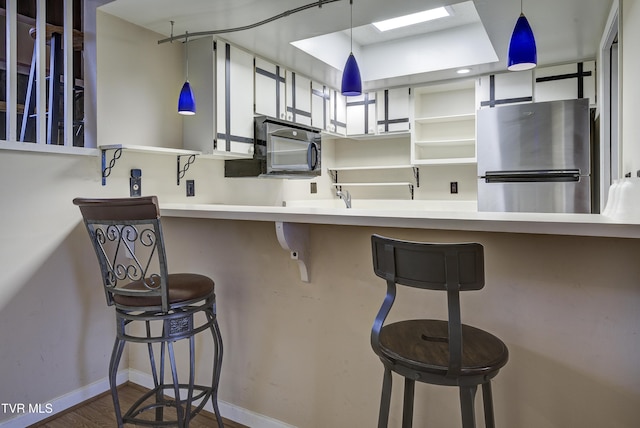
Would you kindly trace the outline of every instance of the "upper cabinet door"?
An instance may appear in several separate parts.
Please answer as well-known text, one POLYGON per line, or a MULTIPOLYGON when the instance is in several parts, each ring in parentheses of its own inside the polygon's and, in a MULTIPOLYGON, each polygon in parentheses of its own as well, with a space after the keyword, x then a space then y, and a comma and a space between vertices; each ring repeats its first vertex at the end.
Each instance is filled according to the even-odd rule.
POLYGON ((253 132, 254 64, 254 59, 253 55, 226 42, 218 41, 216 51, 216 99, 217 149, 229 152, 240 153, 253 153, 253 132))
POLYGON ((310 79, 292 71, 287 70, 286 75, 286 84, 287 88, 286 101, 286 120, 300 124, 311 125, 311 83, 310 79))
POLYGON ((410 88, 397 88, 395 89, 387 89, 377 92, 377 133, 382 134, 392 132, 407 132, 410 128, 409 120, 410 100, 410 88))
POLYGON ((371 135, 375 134, 376 126, 376 96, 375 92, 352 97, 347 97, 346 105, 347 113, 347 135, 371 135))
POLYGON ((341 135, 346 135, 347 122, 346 113, 346 97, 338 91, 334 89, 330 89, 330 102, 329 106, 330 110, 330 115, 328 131, 341 135))
POLYGON ((527 71, 510 72, 489 75, 480 77, 477 84, 476 95, 477 104, 475 108, 491 108, 502 105, 525 103, 529 103, 533 101, 532 70, 525 70, 527 71))
POLYGON ((312 104, 311 108, 312 116, 312 126, 323 130, 330 130, 330 112, 331 99, 330 90, 326 85, 312 81, 311 86, 311 92, 312 104))
POLYGON ((282 119, 286 119, 286 113, 285 96, 286 92, 285 77, 285 70, 284 68, 260 58, 255 58, 255 113, 259 115, 265 115, 276 118, 282 119))
POLYGON ((591 105, 595 105, 596 80, 595 71, 595 61, 587 61, 583 62, 548 67, 536 68, 534 72, 535 79, 534 92, 534 97, 536 102, 540 102, 571 99, 589 98, 591 105))

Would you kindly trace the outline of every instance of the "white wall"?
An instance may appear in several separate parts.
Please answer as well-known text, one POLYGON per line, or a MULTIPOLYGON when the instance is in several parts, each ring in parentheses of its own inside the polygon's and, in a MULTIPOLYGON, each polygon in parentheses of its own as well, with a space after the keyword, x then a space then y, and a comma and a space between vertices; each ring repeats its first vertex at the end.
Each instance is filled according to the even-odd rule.
MULTIPOLYGON (((79 194, 100 194, 97 158, 93 157, 10 152, 2 150, 0 154, 0 199, 3 207, 0 216, 0 339, 0 401, 4 403, 43 403, 105 377, 110 345, 103 337, 113 337, 114 324, 105 307, 103 294, 99 288, 97 266, 86 249, 86 232, 79 228, 79 214, 70 201, 79 194)), ((11 416, 0 413, 0 421, 11 416)))
POLYGON ((97 19, 97 48, 98 62, 97 73, 98 89, 97 93, 98 145, 113 144, 122 144, 182 148, 182 118, 176 114, 178 95, 185 78, 182 65, 184 57, 181 43, 157 45, 157 41, 161 35, 138 27, 98 10, 97 19))
POLYGON ((621 113, 622 121, 622 174, 630 172, 634 178, 640 167, 640 123, 638 116, 640 109, 640 83, 637 76, 640 65, 640 51, 637 44, 640 39, 640 0, 621 0, 621 33, 620 48, 622 63, 622 83, 621 87, 622 109, 621 113))
MULTIPOLYGON (((185 198, 184 185, 176 186, 176 157, 125 152, 116 164, 106 186, 102 186, 100 160, 97 155, 69 155, 6 150, 0 141, 0 273, 0 403, 47 403, 66 394, 74 394, 90 385, 105 379, 115 331, 113 312, 105 303, 97 264, 77 208, 71 203, 75 196, 128 196, 128 177, 131 168, 143 168, 143 194, 158 194, 164 200, 185 198)), ((175 98, 181 84, 180 45, 169 49, 155 46, 156 35, 113 22, 107 17, 99 23, 117 31, 104 31, 99 44, 98 93, 100 144, 174 144, 181 133, 181 121, 175 113, 174 102, 165 108, 165 100, 175 98), (133 85, 120 92, 123 81, 133 85)), ((213 164, 193 164, 187 178, 208 177, 213 164)), ((14 416, 0 411, 0 423, 14 416)), ((95 40, 95 32, 87 27, 88 40, 95 40)), ((210 197, 203 190, 194 200, 210 197)), ((94 64, 84 69, 95 70, 94 64)))

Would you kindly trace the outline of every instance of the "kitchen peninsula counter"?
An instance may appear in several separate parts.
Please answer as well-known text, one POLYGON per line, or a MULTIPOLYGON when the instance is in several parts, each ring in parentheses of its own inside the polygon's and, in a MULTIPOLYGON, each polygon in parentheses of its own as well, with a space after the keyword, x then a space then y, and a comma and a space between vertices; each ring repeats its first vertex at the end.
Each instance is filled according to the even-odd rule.
POLYGON ((356 209, 317 207, 290 207, 208 204, 161 203, 161 216, 174 217, 280 222, 289 223, 320 224, 450 230, 515 233, 585 236, 625 238, 640 238, 640 221, 632 222, 619 220, 597 214, 504 213, 490 212, 412 210, 408 209, 356 209))
MULTIPOLYGON (((640 247, 640 238, 640 224, 627 224, 599 215, 534 214, 329 207, 289 207, 161 203, 172 269, 179 271, 195 270, 214 278, 226 356, 220 390, 231 396, 238 390, 234 403, 277 419, 292 403, 301 407, 324 399, 324 403, 308 416, 293 417, 285 423, 297 426, 375 426, 383 374, 382 366, 369 344, 370 328, 385 295, 386 283, 372 272, 371 233, 424 242, 480 242, 485 249, 486 285, 482 291, 465 294, 464 316, 468 323, 484 327, 501 338, 509 347, 510 361, 498 378, 494 393, 496 416, 504 426, 555 428, 570 426, 635 426, 640 393, 636 379, 640 379, 638 327, 640 323, 640 265, 637 261, 640 247), (295 255, 282 248, 281 235, 301 238, 295 255), (329 414, 319 425, 317 415, 329 414)), ((447 312, 441 292, 426 295, 411 293, 398 298, 399 313, 438 317, 447 312)), ((423 390, 434 397, 428 406, 439 409, 435 427, 460 417, 448 394, 423 390)))

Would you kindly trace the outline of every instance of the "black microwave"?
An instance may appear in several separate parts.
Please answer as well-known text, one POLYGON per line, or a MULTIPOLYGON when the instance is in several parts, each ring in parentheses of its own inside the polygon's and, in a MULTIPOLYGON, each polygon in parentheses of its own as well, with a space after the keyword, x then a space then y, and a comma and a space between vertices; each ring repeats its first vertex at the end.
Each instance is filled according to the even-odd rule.
POLYGON ((242 159, 225 161, 225 177, 244 177, 253 176, 281 178, 311 178, 321 175, 321 134, 319 129, 273 118, 266 116, 256 116, 254 123, 254 154, 253 159, 242 159))

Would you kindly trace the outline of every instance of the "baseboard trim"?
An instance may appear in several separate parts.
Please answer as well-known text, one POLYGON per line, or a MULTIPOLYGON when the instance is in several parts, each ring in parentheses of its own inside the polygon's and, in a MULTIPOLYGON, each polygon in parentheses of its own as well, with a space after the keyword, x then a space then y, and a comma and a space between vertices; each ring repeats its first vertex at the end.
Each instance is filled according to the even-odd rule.
MULTIPOLYGON (((104 378, 86 386, 63 395, 49 402, 53 411, 52 413, 25 413, 4 421, 0 421, 0 428, 24 428, 42 421, 95 397, 109 390, 108 378, 104 378)), ((225 418, 250 427, 273 428, 295 428, 294 426, 261 414, 256 413, 229 403, 219 400, 220 413, 225 418)), ((128 381, 149 389, 153 389, 153 379, 151 375, 134 369, 125 369, 118 372, 116 383, 121 385, 128 381)), ((212 413, 214 412, 210 401, 205 404, 204 409, 212 413)), ((167 395, 171 395, 171 391, 166 391, 167 395)))
MULTIPOLYGON (((49 418, 85 401, 86 401, 109 390, 109 385, 108 378, 104 378, 88 385, 65 394, 47 403, 41 403, 41 407, 42 413, 23 413, 4 421, 0 421, 0 428, 24 428, 42 421, 49 418), (51 405, 52 413, 46 413, 47 405, 51 405)), ((126 369, 118 372, 116 380, 118 385, 125 383, 129 377, 129 370, 126 369)))
MULTIPOLYGON (((246 426, 252 427, 271 428, 295 428, 295 426, 287 424, 281 421, 251 411, 220 400, 218 402, 220 410, 221 416, 225 418, 246 426)), ((153 379, 151 375, 134 369, 129 369, 129 381, 149 389, 153 389, 153 379)), ((213 410, 210 400, 203 408, 213 414, 213 410)), ((171 396, 171 391, 167 390, 165 393, 171 396)))

